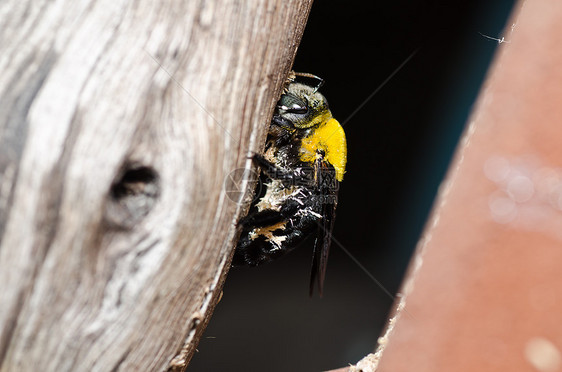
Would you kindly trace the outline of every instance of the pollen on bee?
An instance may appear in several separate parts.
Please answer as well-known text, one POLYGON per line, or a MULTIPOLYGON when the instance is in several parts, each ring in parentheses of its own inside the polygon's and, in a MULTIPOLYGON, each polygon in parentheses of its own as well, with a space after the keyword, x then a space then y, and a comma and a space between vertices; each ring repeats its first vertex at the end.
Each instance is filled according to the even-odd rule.
POLYGON ((337 120, 331 118, 322 124, 307 137, 302 140, 302 146, 300 156, 301 160, 310 163, 314 162, 319 150, 325 153, 327 161, 335 167, 337 180, 342 182, 347 160, 347 151, 346 138, 343 129, 337 120))
POLYGON ((285 230, 287 221, 281 221, 281 222, 268 226, 263 227, 255 228, 249 233, 250 239, 254 240, 260 236, 264 236, 266 240, 275 244, 279 247, 281 247, 281 243, 286 239, 286 236, 273 235, 273 232, 277 230, 285 230))

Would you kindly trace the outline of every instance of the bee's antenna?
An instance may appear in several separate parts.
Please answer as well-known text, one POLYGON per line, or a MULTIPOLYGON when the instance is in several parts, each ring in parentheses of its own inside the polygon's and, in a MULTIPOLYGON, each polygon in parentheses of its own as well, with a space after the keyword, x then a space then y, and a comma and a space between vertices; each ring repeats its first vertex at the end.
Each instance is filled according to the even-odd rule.
POLYGON ((315 93, 322 87, 324 83, 324 79, 323 79, 320 77, 310 73, 296 72, 292 72, 292 75, 293 79, 298 76, 301 77, 305 77, 317 80, 319 82, 318 83, 313 92, 314 93, 315 93))

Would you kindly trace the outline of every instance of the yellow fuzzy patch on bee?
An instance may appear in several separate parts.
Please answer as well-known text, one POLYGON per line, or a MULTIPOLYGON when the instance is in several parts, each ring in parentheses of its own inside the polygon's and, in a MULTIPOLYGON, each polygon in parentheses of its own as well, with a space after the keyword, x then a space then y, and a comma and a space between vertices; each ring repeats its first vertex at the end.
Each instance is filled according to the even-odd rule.
POLYGON ((347 151, 346 138, 343 129, 337 120, 331 118, 323 123, 302 140, 300 159, 305 162, 314 163, 317 155, 317 151, 321 150, 325 153, 325 157, 329 163, 333 165, 336 171, 336 179, 341 182, 344 176, 347 159, 347 151))

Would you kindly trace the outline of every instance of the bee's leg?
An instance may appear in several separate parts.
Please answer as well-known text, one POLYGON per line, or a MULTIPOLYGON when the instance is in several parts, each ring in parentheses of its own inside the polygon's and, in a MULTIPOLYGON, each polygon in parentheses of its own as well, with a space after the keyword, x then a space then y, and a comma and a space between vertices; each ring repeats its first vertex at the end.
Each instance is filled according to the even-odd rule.
POLYGON ((263 234, 252 235, 248 234, 242 236, 235 251, 232 262, 233 266, 255 266, 269 262, 291 251, 307 234, 295 227, 288 227, 272 231, 270 236, 263 234), (275 244, 274 239, 278 239, 281 245, 275 244))
MULTIPOLYGON (((307 234, 311 224, 307 223, 303 225, 302 217, 285 218, 280 212, 277 212, 280 219, 274 223, 265 224, 260 227, 258 223, 246 225, 242 233, 234 254, 232 262, 233 266, 256 266, 271 261, 293 249, 307 234)), ((255 214, 253 217, 257 220, 264 216, 263 211, 255 214)))
POLYGON ((255 153, 252 157, 253 162, 271 179, 275 179, 286 178, 283 176, 290 176, 290 172, 287 172, 266 159, 261 155, 255 153))
POLYGON ((250 228, 267 226, 275 224, 283 220, 284 216, 280 212, 275 210, 268 209, 262 211, 251 213, 249 214, 238 222, 238 225, 246 229, 250 228))
POLYGON ((275 252, 282 250, 282 246, 271 239, 273 234, 282 233, 287 225, 287 219, 280 211, 270 210, 263 210, 249 215, 239 222, 243 229, 234 254, 232 262, 233 266, 256 266, 262 263, 268 262, 281 252, 275 252))
POLYGON ((273 260, 289 252, 299 245, 308 234, 315 229, 318 228, 317 217, 311 216, 304 217, 300 216, 289 219, 283 219, 279 221, 279 226, 273 226, 276 224, 271 224, 269 229, 265 225, 263 229, 257 228, 256 230, 250 229, 243 232, 238 243, 232 262, 233 266, 256 266, 273 260))
POLYGON ((279 211, 271 209, 267 209, 249 214, 240 220, 238 224, 247 230, 256 227, 264 227, 274 225, 295 215, 299 209, 300 205, 296 200, 287 200, 279 211))
POLYGON ((302 172, 296 171, 290 172, 278 167, 274 164, 269 161, 262 156, 258 154, 254 154, 252 159, 256 164, 265 174, 268 178, 282 181, 285 186, 296 185, 302 185, 305 180, 303 180, 305 176, 302 172))

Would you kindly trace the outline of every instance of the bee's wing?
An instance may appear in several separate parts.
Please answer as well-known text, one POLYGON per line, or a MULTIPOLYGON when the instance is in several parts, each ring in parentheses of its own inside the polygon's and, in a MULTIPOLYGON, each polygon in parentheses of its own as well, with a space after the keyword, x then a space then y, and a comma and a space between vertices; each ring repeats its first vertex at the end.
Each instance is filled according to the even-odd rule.
POLYGON ((319 208, 322 219, 319 223, 317 231, 317 235, 314 246, 311 273, 309 290, 311 297, 317 281, 320 297, 322 295, 325 276, 335 217, 335 212, 337 204, 337 194, 339 183, 335 177, 335 170, 333 166, 318 159, 315 165, 315 175, 317 190, 319 194, 319 208))

